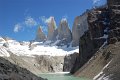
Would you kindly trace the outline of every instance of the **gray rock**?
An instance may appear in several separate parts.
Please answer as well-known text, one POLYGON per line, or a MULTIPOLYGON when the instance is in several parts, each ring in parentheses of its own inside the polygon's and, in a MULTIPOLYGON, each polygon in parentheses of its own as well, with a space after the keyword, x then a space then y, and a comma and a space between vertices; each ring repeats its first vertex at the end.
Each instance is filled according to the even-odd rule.
POLYGON ((2 45, 7 48, 9 47, 9 44, 7 42, 2 45))
POLYGON ((76 17, 74 21, 74 23, 72 29, 72 38, 73 38, 72 42, 72 46, 76 47, 77 46, 79 45, 79 41, 80 37, 84 34, 84 32, 88 30, 88 26, 87 17, 88 16, 87 12, 83 14, 84 15, 78 16, 76 17))
POLYGON ((39 27, 37 31, 36 39, 34 40, 39 41, 45 41, 46 39, 46 37, 44 33, 43 32, 41 27, 39 27))
POLYGON ((54 31, 53 35, 53 39, 52 37, 53 41, 59 40, 58 39, 58 28, 54 31))
POLYGON ((61 44, 65 44, 66 45, 72 41, 72 34, 70 29, 69 28, 68 23, 66 19, 62 19, 58 28, 58 40, 61 40, 61 44))
POLYGON ((34 41, 30 41, 29 46, 29 50, 33 50, 37 45, 36 44, 32 44, 33 42, 34 41))
POLYGON ((50 17, 49 20, 48 22, 47 20, 48 29, 48 33, 47 40, 50 40, 51 41, 55 39, 54 36, 55 29, 56 27, 56 23, 54 19, 54 17, 50 17))
POLYGON ((36 60, 39 65, 40 65, 39 69, 43 72, 62 72, 63 71, 64 57, 65 56, 46 56, 48 55, 44 56, 46 55, 42 55, 40 56, 36 56, 36 60))
POLYGON ((65 56, 64 61, 63 71, 66 72, 72 71, 71 70, 74 65, 75 61, 79 54, 80 53, 75 53, 65 56))

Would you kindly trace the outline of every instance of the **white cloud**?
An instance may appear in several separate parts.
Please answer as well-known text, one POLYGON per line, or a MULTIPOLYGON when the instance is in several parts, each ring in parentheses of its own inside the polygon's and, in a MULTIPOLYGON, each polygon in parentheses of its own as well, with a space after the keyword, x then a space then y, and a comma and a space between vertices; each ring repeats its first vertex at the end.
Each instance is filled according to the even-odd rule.
POLYGON ((38 21, 36 21, 31 17, 27 17, 24 19, 26 20, 17 24, 15 24, 13 32, 14 31, 15 32, 19 32, 20 30, 24 30, 24 29, 33 27, 38 25, 37 22, 38 21))
POLYGON ((46 16, 41 16, 40 19, 41 19, 43 23, 47 24, 47 23, 51 22, 52 18, 53 20, 54 18, 55 17, 51 16, 48 18, 44 17, 46 16))
POLYGON ((99 0, 92 0, 93 2, 93 4, 95 4, 101 1, 99 0))
POLYGON ((37 24, 37 22, 31 17, 26 17, 25 20, 25 22, 24 22, 26 26, 31 27, 38 25, 37 24))
POLYGON ((16 24, 14 28, 14 32, 19 32, 17 31, 21 30, 22 26, 20 24, 16 24))

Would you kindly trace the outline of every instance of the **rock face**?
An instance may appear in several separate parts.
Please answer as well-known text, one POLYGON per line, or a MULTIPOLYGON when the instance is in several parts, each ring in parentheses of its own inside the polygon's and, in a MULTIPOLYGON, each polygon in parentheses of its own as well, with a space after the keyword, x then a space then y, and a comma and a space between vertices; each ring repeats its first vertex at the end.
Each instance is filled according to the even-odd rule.
POLYGON ((73 73, 83 66, 95 53, 102 45, 105 45, 106 40, 107 42, 108 34, 106 33, 106 29, 107 30, 109 25, 107 24, 109 23, 107 19, 109 19, 108 16, 105 15, 108 15, 108 10, 107 12, 106 8, 100 8, 98 9, 89 11, 88 14, 88 19, 87 17, 89 27, 88 31, 84 33, 84 35, 80 38, 79 43, 79 55, 80 53, 79 58, 78 56, 74 65, 77 65, 73 67, 71 71, 71 73, 73 73))
POLYGON ((79 43, 78 45, 80 37, 84 34, 84 32, 88 30, 88 26, 87 17, 88 16, 87 13, 88 12, 84 13, 83 15, 79 16, 77 16, 74 21, 74 23, 72 29, 72 35, 73 39, 72 42, 72 46, 75 46, 73 47, 78 46, 79 46, 79 43))
POLYGON ((120 1, 118 0, 107 0, 107 3, 110 8, 111 5, 115 6, 116 5, 117 6, 118 5, 119 7, 120 1))
POLYGON ((55 39, 56 36, 55 35, 56 31, 55 33, 56 23, 56 21, 55 23, 54 17, 50 17, 48 21, 47 20, 48 29, 48 33, 47 40, 51 40, 51 41, 55 39))
POLYGON ((59 40, 58 39, 58 28, 56 29, 55 30, 53 34, 53 41, 59 40))
POLYGON ((119 80, 120 78, 120 61, 119 63, 120 59, 120 53, 119 55, 120 49, 120 43, 116 42, 118 43, 116 43, 112 45, 108 45, 110 46, 106 49, 109 50, 105 52, 105 50, 103 54, 105 62, 106 61, 110 61, 106 64, 108 65, 103 69, 103 73, 100 75, 98 75, 100 76, 95 79, 100 78, 103 76, 104 77, 108 77, 108 79, 113 80, 119 80))
POLYGON ((31 73, 31 72, 24 68, 22 68, 18 66, 13 64, 7 60, 1 57, 0 58, 0 80, 46 80, 44 79, 43 79, 39 77, 38 77, 35 75, 31 73))
POLYGON ((72 34, 70 29, 69 28, 68 23, 66 19, 62 19, 58 28, 58 33, 57 37, 58 35, 58 40, 62 41, 60 42, 60 46, 62 44, 66 45, 70 43, 72 40, 72 34))
POLYGON ((45 41, 46 39, 46 37, 41 28, 42 27, 38 27, 37 36, 36 34, 36 39, 34 40, 39 41, 45 41))
POLYGON ((110 11, 110 25, 109 29, 110 27, 109 33, 109 37, 108 42, 111 44, 116 43, 114 42, 120 41, 120 1, 118 0, 108 0, 108 7, 110 11))
POLYGON ((9 47, 9 44, 7 42, 2 45, 7 48, 9 47))
POLYGON ((36 56, 36 60, 40 67, 38 68, 43 72, 62 72, 63 70, 64 61, 64 57, 60 56, 56 57, 58 56, 53 57, 55 56, 47 56, 43 55, 45 56, 36 56))
POLYGON ((64 61, 64 56, 56 56, 42 55, 38 56, 37 54, 34 58, 32 57, 22 56, 18 56, 8 51, 11 55, 9 56, 11 57, 6 57, 6 59, 10 61, 12 63, 17 65, 21 67, 23 67, 35 74, 37 75, 41 73, 45 73, 58 72, 62 72, 63 71, 64 61))
POLYGON ((74 65, 76 58, 79 54, 80 53, 73 53, 75 54, 71 54, 64 57, 64 62, 63 71, 65 72, 69 72, 71 70, 74 65))

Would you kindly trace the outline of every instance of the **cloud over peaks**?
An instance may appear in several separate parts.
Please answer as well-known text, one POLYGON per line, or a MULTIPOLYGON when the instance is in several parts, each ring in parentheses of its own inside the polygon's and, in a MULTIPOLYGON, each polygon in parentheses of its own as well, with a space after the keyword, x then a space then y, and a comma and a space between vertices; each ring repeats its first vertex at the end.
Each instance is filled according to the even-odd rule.
POLYGON ((37 22, 31 17, 26 17, 25 20, 25 22, 24 22, 26 26, 31 27, 38 25, 37 24, 37 22))
POLYGON ((46 16, 41 16, 40 18, 44 24, 48 24, 47 23, 51 22, 52 18, 53 20, 54 18, 55 17, 51 16, 48 18, 44 17, 46 16))
POLYGON ((38 22, 33 19, 35 18, 30 17, 26 17, 24 21, 17 24, 15 24, 14 29, 13 31, 16 32, 18 32, 23 29, 27 28, 31 28, 38 25, 37 23, 38 22))

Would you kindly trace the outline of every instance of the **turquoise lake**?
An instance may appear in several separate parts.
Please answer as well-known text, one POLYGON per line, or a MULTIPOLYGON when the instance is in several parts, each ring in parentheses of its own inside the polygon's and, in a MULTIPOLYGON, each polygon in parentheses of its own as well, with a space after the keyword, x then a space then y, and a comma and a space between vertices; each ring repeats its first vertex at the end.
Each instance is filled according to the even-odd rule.
POLYGON ((38 75, 43 78, 47 78, 49 80, 91 80, 86 78, 75 77, 67 73, 68 74, 64 73, 60 74, 62 73, 43 73, 38 75))

